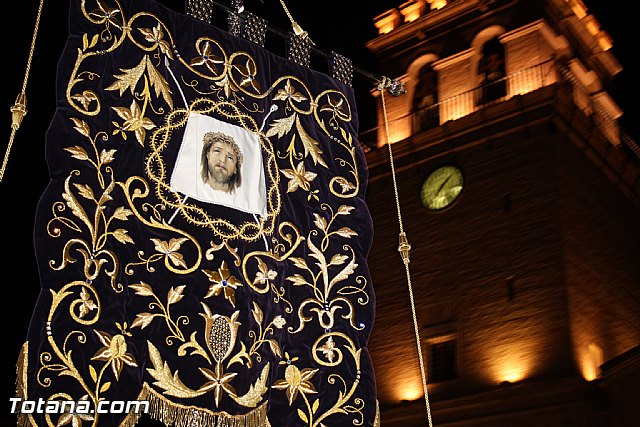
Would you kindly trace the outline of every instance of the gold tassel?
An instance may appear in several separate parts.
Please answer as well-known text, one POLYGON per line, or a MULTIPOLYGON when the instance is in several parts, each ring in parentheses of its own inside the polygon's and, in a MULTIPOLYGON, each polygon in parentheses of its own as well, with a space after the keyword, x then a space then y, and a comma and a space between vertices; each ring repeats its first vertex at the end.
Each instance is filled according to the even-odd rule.
POLYGON ((292 16, 283 0, 279 0, 285 12, 291 23, 294 34, 309 42, 312 46, 316 44, 312 41, 307 32, 302 29, 300 25, 296 22, 292 16))
POLYGON ((16 100, 15 104, 10 109, 12 116, 11 134, 9 140, 2 165, 0 168, 0 182, 3 180, 10 152, 14 141, 15 135, 22 122, 23 119, 26 114, 26 97, 25 93, 31 65, 35 48, 35 43, 39 27, 43 6, 43 0, 40 1, 30 48, 25 75, 23 81, 22 89, 16 100))

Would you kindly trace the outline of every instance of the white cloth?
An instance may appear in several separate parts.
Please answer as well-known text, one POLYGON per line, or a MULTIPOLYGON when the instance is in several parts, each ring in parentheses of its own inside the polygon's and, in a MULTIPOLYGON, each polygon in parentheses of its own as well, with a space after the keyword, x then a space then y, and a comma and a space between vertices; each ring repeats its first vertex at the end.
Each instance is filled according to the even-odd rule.
POLYGON ((170 184, 173 191, 181 193, 200 202, 218 204, 249 213, 266 216, 266 189, 262 158, 262 151, 258 135, 233 124, 221 121, 212 117, 196 113, 191 113, 188 119, 181 145, 171 177, 170 184), (241 185, 232 193, 212 189, 208 184, 204 183, 200 175, 201 167, 201 156, 204 134, 212 131, 224 133, 234 138, 243 153, 243 162, 241 168, 241 185))

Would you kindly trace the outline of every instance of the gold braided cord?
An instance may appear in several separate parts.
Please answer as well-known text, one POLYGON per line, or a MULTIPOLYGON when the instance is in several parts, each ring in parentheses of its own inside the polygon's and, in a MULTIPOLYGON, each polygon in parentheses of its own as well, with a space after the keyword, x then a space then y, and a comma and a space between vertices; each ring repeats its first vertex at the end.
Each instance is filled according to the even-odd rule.
POLYGON ((302 29, 299 24, 295 21, 283 0, 279 0, 287 16, 291 23, 293 31, 294 31, 295 35, 300 36, 303 40, 307 40, 311 45, 315 44, 310 38, 307 32, 302 29))
POLYGON ((390 161, 394 193, 400 232, 399 235, 399 243, 398 250, 401 255, 405 268, 406 275, 412 313, 413 323, 421 376, 423 390, 427 413, 428 422, 428 426, 432 427, 432 421, 429 401, 427 387, 426 374, 420 342, 420 337, 414 299, 409 266, 409 257, 410 247, 405 233, 403 227, 395 169, 391 142, 384 94, 387 84, 391 82, 385 77, 378 86, 381 94, 384 122, 390 161))
POLYGON ((33 34, 24 78, 21 91, 17 98, 15 103, 10 109, 12 116, 11 132, 8 145, 5 154, 3 162, 0 168, 0 182, 2 181, 8 161, 9 156, 17 130, 19 128, 23 118, 26 114, 26 88, 32 62, 35 46, 36 39, 40 23, 44 0, 40 0, 33 34))

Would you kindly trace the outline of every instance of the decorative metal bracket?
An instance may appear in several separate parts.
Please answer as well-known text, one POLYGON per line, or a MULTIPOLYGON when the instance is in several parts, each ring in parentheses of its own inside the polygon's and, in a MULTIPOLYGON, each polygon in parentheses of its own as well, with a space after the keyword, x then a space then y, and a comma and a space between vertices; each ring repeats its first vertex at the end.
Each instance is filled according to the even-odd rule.
POLYGON ((404 83, 400 82, 397 78, 393 79, 383 76, 377 87, 381 91, 386 88, 390 94, 394 96, 399 96, 405 94, 406 90, 404 86, 404 83))

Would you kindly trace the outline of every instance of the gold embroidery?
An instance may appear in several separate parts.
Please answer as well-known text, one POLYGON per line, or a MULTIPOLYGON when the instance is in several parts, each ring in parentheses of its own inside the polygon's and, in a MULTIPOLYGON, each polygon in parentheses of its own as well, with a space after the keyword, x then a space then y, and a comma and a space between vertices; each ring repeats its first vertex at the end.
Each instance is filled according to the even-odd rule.
POLYGON ((266 364, 262 371, 262 372, 256 383, 251 385, 248 391, 245 395, 241 396, 231 396, 236 402, 246 407, 255 407, 262 399, 264 395, 268 390, 266 385, 269 378, 269 364, 266 364))
POLYGON ((314 213, 314 224, 323 235, 319 248, 315 243, 313 237, 319 234, 317 230, 311 230, 306 240, 310 257, 316 260, 314 266, 320 271, 315 271, 308 264, 305 258, 293 257, 288 258, 301 272, 286 277, 294 286, 305 286, 311 289, 314 296, 303 301, 298 308, 298 317, 300 324, 298 328, 291 327, 287 329, 292 333, 297 333, 303 331, 305 323, 311 321, 312 317, 305 315, 305 310, 309 307, 308 311, 316 313, 319 325, 326 330, 331 330, 334 325, 335 314, 338 310, 347 312, 340 317, 350 321, 351 327, 358 330, 362 329, 363 325, 356 325, 354 319, 354 305, 346 296, 360 292, 364 296, 358 299, 359 305, 366 305, 369 300, 365 291, 366 279, 360 276, 356 277, 356 282, 361 286, 347 285, 339 288, 340 283, 344 281, 354 274, 358 266, 354 250, 347 244, 342 245, 343 250, 350 251, 350 255, 336 253, 328 260, 324 252, 329 246, 329 238, 336 236, 348 239, 357 236, 356 232, 345 226, 331 230, 337 217, 350 215, 353 207, 342 205, 334 212, 330 205, 322 203, 321 208, 329 211, 331 217, 328 221, 321 215, 314 213), (339 267, 338 273, 333 273, 333 267, 339 267))
POLYGON ((226 298, 235 309, 235 291, 237 287, 242 286, 242 282, 230 274, 225 261, 223 261, 218 271, 212 271, 204 269, 202 270, 208 278, 210 282, 212 282, 207 293, 204 297, 205 299, 213 296, 217 296, 223 293, 225 300, 226 298))
POLYGON ((259 327, 258 333, 252 330, 248 333, 249 338, 254 340, 248 352, 244 343, 241 341, 241 350, 228 361, 228 367, 235 363, 244 364, 245 360, 249 367, 253 366, 254 356, 257 362, 261 362, 262 358, 258 351, 263 344, 268 344, 273 354, 278 357, 281 357, 281 351, 280 344, 274 339, 266 337, 275 333, 273 327, 280 329, 286 324, 286 320, 281 315, 277 315, 270 323, 263 327, 264 313, 255 301, 251 303, 253 304, 252 314, 259 327))
POLYGON ((279 180, 275 158, 270 142, 264 134, 260 133, 256 123, 252 118, 243 112, 234 104, 226 102, 215 102, 210 99, 201 98, 194 101, 188 110, 176 109, 168 114, 164 124, 154 131, 150 139, 150 147, 152 151, 146 162, 146 171, 150 178, 155 184, 155 193, 169 211, 179 210, 180 216, 189 223, 212 230, 217 237, 224 241, 239 239, 250 242, 258 239, 265 235, 272 234, 276 219, 280 212, 279 180), (196 113, 205 115, 214 113, 221 114, 230 121, 259 136, 262 149, 265 156, 265 170, 270 178, 267 193, 267 216, 260 218, 259 222, 249 221, 237 225, 227 219, 212 217, 200 204, 187 201, 181 195, 174 192, 167 181, 168 177, 163 152, 171 141, 171 137, 174 131, 185 126, 190 113, 196 113))
MULTIPOLYGON (((362 424, 364 401, 356 395, 360 377, 348 378, 329 372, 322 395, 311 402, 318 365, 328 369, 349 362, 360 368, 360 351, 347 335, 330 331, 340 317, 356 330, 364 328, 355 322, 355 306, 369 304, 366 278, 356 275, 356 253, 350 245, 335 240, 357 238, 357 232, 339 222, 355 208, 346 204, 336 207, 321 200, 319 172, 330 173, 329 191, 342 200, 355 197, 360 189, 356 147, 345 125, 352 120, 349 102, 341 92, 329 89, 316 95, 296 76, 280 76, 263 91, 258 83, 260 71, 250 53, 238 51, 228 54, 217 40, 200 37, 194 44, 198 54, 189 61, 178 54, 169 28, 154 15, 142 11, 128 18, 116 0, 99 1, 88 13, 85 1, 80 2, 85 18, 97 26, 96 34, 84 33, 66 88, 67 103, 85 118, 100 114, 105 90, 118 101, 114 103, 112 128, 93 133, 85 120, 71 116, 67 124, 82 136, 82 142, 63 148, 73 160, 85 166, 69 172, 59 201, 54 203, 47 229, 51 237, 65 240, 59 260, 48 263, 52 271, 72 271, 71 264, 84 261, 81 276, 51 291, 52 300, 46 324, 48 346, 40 350, 37 380, 43 388, 50 387, 61 374, 75 380, 79 397, 53 391, 50 399, 87 399, 96 402, 113 394, 122 371, 143 364, 132 356, 128 339, 134 332, 137 339, 155 319, 168 330, 165 341, 172 353, 162 354, 152 341, 147 340, 153 384, 144 384, 139 398, 152 401, 152 416, 168 424, 210 426, 269 427, 264 399, 268 386, 270 361, 284 352, 276 337, 280 333, 298 333, 314 320, 324 330, 305 357, 312 366, 295 366, 293 357, 274 388, 286 390, 290 405, 299 404, 298 417, 311 426, 319 426, 333 414, 354 414, 353 424, 362 424), (235 223, 185 199, 169 189, 165 149, 185 125, 190 112, 218 116, 259 136, 267 181, 267 215, 256 222, 235 223), (314 212, 314 228, 304 237, 296 224, 281 220, 280 176, 285 176, 289 194, 301 190, 326 213, 314 212), (89 69, 94 61, 127 43, 139 49, 139 56, 113 76, 107 88, 90 86, 107 78, 89 69), (174 109, 173 95, 162 73, 171 60, 180 62, 184 84, 212 96, 192 101, 186 109, 174 109), (121 177, 114 147, 130 138, 137 140, 127 149, 145 150, 144 176, 121 177), (211 391, 217 407, 226 398, 253 410, 246 415, 232 415, 172 402, 168 396, 190 399, 211 391), (287 322, 280 312, 295 312, 285 286, 276 286, 278 262, 295 271, 283 279, 308 293, 292 319, 298 323, 278 332, 287 322), (104 294, 110 291, 110 302, 133 298, 138 311, 131 311, 114 328, 102 320, 104 294), (239 324, 240 313, 249 316, 247 303, 235 300, 241 294, 268 294, 278 309, 264 312, 257 297, 250 307, 256 328, 239 324), (160 287, 157 283, 183 277, 200 269, 212 280, 208 294, 192 282, 160 287), (202 385, 185 384, 178 375, 176 356, 199 362, 189 374, 201 374, 202 385), (202 300, 222 293, 236 310, 229 317, 212 311, 202 300), (262 111, 258 99, 281 108, 260 127, 248 113, 262 111), (271 248, 245 253, 234 246, 236 240, 248 243, 271 238, 271 248), (241 369, 254 369, 252 381, 240 396, 234 386, 241 369), (185 230, 184 223, 212 232, 203 258, 203 242, 185 230), (118 283, 122 264, 128 277, 142 270, 149 282, 118 283), (147 227, 165 234, 160 238, 132 238, 132 230, 147 227), (331 160, 313 130, 314 126, 334 142, 331 160), (213 266, 214 252, 225 249, 233 258, 213 266), (201 302, 204 312, 187 311, 182 304, 188 300, 201 302), (93 361, 82 367, 71 355, 94 354, 93 361), (194 321, 200 314, 204 320, 204 329, 194 321), (229 269, 232 263, 243 271, 241 275, 229 269), (310 263, 299 252, 313 259, 310 263)), ((139 416, 129 413, 120 427, 133 427, 139 416)), ((69 414, 48 424, 78 421, 69 414)), ((18 390, 27 397, 25 377, 18 390)), ((26 376, 26 353, 20 363, 26 376)), ((27 426, 29 417, 18 420, 27 426)))
POLYGON ((340 413, 345 414, 353 414, 358 417, 352 421, 354 425, 361 425, 364 421, 363 410, 366 402, 359 398, 355 398, 353 404, 349 404, 357 389, 360 381, 360 365, 361 349, 357 349, 351 338, 342 333, 332 332, 321 335, 315 343, 313 352, 315 361, 324 366, 330 367, 339 365, 342 361, 342 352, 334 345, 334 350, 339 352, 340 356, 337 361, 329 362, 317 358, 317 346, 319 342, 335 337, 345 340, 344 347, 352 358, 355 365, 356 375, 354 382, 350 384, 339 374, 330 374, 327 379, 327 384, 323 386, 322 401, 329 401, 327 389, 333 386, 339 389, 338 397, 331 407, 323 412, 319 411, 320 398, 311 402, 308 395, 317 393, 317 387, 313 384, 312 380, 318 369, 310 368, 299 369, 294 363, 299 357, 291 357, 285 351, 285 359, 279 363, 287 365, 285 372, 285 378, 277 380, 271 387, 275 389, 285 390, 290 405, 292 405, 299 393, 304 403, 305 410, 297 409, 297 416, 310 427, 318 427, 323 425, 323 421, 332 415, 340 413))
POLYGON ((175 287, 171 287, 168 293, 166 306, 157 296, 150 285, 144 282, 128 286, 134 290, 136 295, 144 297, 152 297, 154 301, 149 304, 149 308, 160 308, 160 313, 138 312, 135 319, 131 325, 132 328, 139 327, 143 329, 149 325, 156 317, 164 318, 165 323, 171 332, 171 335, 167 336, 165 340, 168 345, 172 345, 174 337, 181 341, 185 341, 184 336, 178 325, 182 320, 183 324, 189 320, 186 316, 181 316, 176 320, 172 320, 170 312, 170 306, 175 303, 179 302, 183 297, 185 286, 183 285, 175 287))

